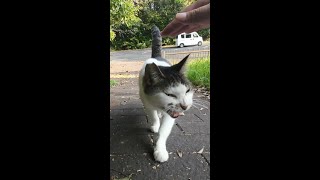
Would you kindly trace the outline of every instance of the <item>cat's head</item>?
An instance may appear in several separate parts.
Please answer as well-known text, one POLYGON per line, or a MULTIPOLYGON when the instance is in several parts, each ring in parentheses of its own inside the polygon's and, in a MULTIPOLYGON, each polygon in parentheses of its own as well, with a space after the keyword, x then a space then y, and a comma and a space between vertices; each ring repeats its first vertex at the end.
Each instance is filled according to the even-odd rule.
POLYGON ((187 110, 192 106, 193 100, 193 90, 192 85, 184 75, 186 62, 189 55, 182 60, 177 64, 170 67, 158 66, 154 63, 146 65, 145 69, 145 73, 143 81, 144 92, 148 97, 152 103, 152 105, 157 107, 168 113, 171 117, 176 118, 183 112, 187 110))

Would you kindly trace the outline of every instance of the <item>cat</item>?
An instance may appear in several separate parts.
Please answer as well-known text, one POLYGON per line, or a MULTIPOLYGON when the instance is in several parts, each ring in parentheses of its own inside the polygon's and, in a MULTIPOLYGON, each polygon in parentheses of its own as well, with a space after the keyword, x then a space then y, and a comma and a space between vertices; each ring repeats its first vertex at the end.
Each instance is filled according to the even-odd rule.
POLYGON ((161 45, 162 39, 159 28, 156 26, 152 26, 152 47, 151 58, 146 60, 139 74, 139 94, 149 120, 153 123, 150 130, 155 133, 159 133, 159 137, 154 148, 154 157, 156 161, 163 162, 168 161, 169 155, 166 146, 167 139, 170 134, 176 118, 184 115, 184 111, 188 110, 192 106, 193 100, 193 95, 194 91, 192 85, 184 74, 187 60, 190 54, 185 57, 177 64, 173 65, 167 60, 161 57, 161 45))

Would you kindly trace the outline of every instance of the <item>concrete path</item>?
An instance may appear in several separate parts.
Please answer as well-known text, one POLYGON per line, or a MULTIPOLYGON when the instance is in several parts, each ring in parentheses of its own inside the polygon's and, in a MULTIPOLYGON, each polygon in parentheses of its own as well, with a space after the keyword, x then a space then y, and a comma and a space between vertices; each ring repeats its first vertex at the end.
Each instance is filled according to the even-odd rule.
POLYGON ((194 97, 195 106, 185 113, 185 116, 180 117, 176 120, 176 124, 173 128, 167 142, 167 149, 169 153, 169 162, 161 163, 156 162, 153 157, 153 146, 159 134, 154 134, 149 131, 150 123, 143 110, 143 107, 138 94, 138 79, 135 71, 133 76, 126 76, 131 78, 112 78, 119 82, 118 86, 111 88, 110 101, 110 174, 112 179, 155 180, 205 180, 210 179, 210 111, 209 112, 210 105, 209 98, 201 93, 196 93, 194 97))

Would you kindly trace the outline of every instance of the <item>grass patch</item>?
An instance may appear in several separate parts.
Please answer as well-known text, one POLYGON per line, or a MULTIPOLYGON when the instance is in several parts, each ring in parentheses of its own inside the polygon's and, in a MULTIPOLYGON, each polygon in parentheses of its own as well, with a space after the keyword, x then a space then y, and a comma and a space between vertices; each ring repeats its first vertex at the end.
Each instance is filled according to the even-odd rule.
POLYGON ((110 80, 110 87, 116 86, 118 83, 116 80, 110 80))
POLYGON ((210 89, 210 57, 206 57, 208 58, 202 58, 193 60, 188 63, 187 68, 187 77, 195 86, 199 86, 207 88, 209 91, 210 89))

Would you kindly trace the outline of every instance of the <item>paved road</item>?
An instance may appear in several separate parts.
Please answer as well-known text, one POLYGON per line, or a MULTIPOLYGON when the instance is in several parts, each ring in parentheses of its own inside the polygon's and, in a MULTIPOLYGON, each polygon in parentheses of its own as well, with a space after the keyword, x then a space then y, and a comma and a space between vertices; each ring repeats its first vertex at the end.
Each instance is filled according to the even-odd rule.
MULTIPOLYGON (((143 61, 151 57, 151 48, 146 48, 148 49, 132 50, 128 50, 111 52, 110 55, 110 60, 123 61, 138 61, 142 60, 143 61)), ((209 42, 205 42, 202 46, 192 46, 180 48, 174 47, 163 47, 162 50, 166 52, 183 51, 190 51, 199 50, 210 49, 210 44, 209 42)))

